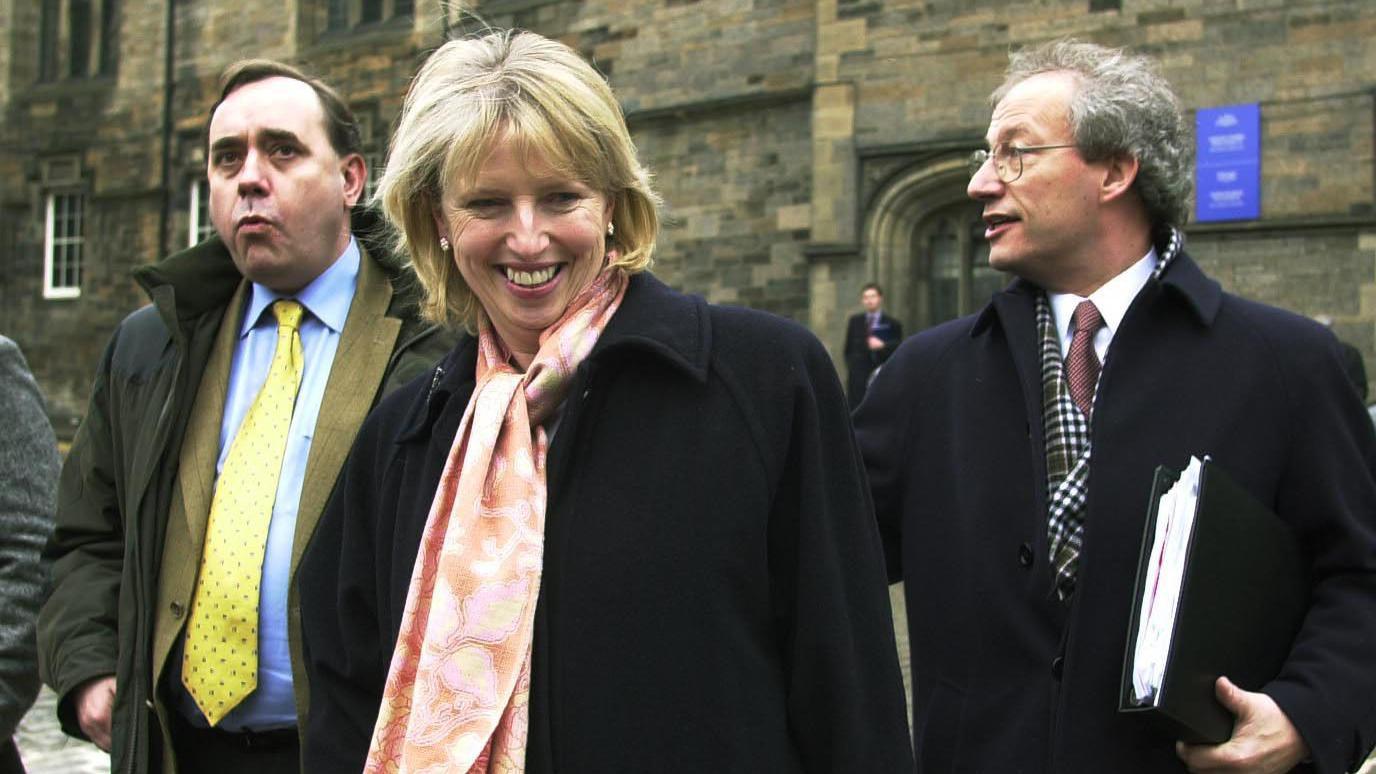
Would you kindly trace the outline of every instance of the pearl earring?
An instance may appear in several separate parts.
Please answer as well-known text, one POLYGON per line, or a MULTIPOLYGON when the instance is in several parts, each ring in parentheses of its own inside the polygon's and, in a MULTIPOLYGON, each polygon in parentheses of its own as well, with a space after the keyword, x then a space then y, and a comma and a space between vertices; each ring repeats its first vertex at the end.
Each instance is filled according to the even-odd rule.
POLYGON ((607 228, 607 237, 613 237, 615 233, 615 228, 613 223, 609 222, 607 228))
POLYGON ((450 249, 450 244, 449 240, 445 237, 440 237, 439 242, 442 251, 447 253, 450 249))

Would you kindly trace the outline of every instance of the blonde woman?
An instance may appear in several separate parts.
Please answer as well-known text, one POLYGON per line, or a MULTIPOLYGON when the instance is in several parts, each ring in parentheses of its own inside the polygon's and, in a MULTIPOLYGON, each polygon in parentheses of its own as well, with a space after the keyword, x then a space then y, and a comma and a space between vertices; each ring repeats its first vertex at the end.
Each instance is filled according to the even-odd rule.
POLYGON ((571 49, 531 33, 499 32, 445 44, 423 65, 404 102, 379 196, 424 287, 424 315, 472 331, 431 373, 385 400, 367 423, 300 573, 311 699, 304 754, 307 771, 694 772, 906 772, 912 766, 881 557, 841 391, 831 364, 815 337, 793 323, 754 311, 720 308, 671 290, 647 272, 657 234, 657 202, 609 85, 571 49))

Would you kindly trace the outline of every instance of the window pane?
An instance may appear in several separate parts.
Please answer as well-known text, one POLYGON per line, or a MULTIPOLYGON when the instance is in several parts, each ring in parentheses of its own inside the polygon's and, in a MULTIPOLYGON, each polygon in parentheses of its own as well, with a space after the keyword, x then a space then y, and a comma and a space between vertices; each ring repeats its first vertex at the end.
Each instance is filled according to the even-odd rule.
POLYGON ((209 185, 205 179, 199 179, 192 185, 192 209, 190 221, 191 225, 190 243, 193 245, 203 241, 216 231, 209 215, 209 185))
POLYGON ((54 230, 57 237, 64 240, 71 237, 71 215, 70 208, 71 204, 70 197, 66 196, 58 196, 56 200, 55 225, 54 230))
POLYGON ((89 71, 91 41, 90 36, 91 10, 90 0, 69 0, 69 75, 73 77, 85 77, 89 71))
POLYGON ((385 160, 381 153, 367 154, 367 175, 363 203, 370 203, 385 170, 383 164, 385 160))
POLYGON ((83 244, 82 229, 84 198, 78 195, 69 196, 69 206, 71 233, 68 244, 67 269, 70 287, 79 287, 81 275, 81 261, 83 244))
POLYGON ((393 17, 413 16, 414 4, 413 0, 394 0, 394 4, 393 17))
POLYGON ((83 240, 81 233, 83 197, 78 194, 51 194, 50 199, 50 223, 46 239, 47 243, 46 252, 49 262, 47 269, 47 284, 56 296, 73 296, 81 285, 83 240))
POLYGON ((346 29, 348 26, 348 12, 349 4, 348 0, 329 0, 327 8, 327 29, 332 30, 346 29))
POLYGON ((103 75, 115 74, 117 68, 119 47, 119 4, 117 0, 105 0, 102 9, 102 25, 100 45, 100 57, 99 72, 103 75))
POLYGON ((362 0, 361 7, 361 14, 360 23, 367 23, 380 21, 382 17, 382 0, 362 0))
POLYGON ((961 261, 958 238, 950 218, 942 218, 934 227, 928 240, 930 324, 934 324, 958 317, 960 310, 960 283, 961 261))
POLYGON ((44 0, 41 9, 39 50, 39 81, 53 81, 57 76, 57 61, 59 10, 59 0, 44 0))

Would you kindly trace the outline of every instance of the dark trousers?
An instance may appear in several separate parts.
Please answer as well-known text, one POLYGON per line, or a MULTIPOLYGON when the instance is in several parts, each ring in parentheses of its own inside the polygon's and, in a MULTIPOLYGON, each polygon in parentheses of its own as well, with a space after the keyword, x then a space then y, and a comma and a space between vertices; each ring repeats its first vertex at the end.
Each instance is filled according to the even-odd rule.
POLYGON ((12 738, 5 741, 4 745, 0 745, 0 774, 25 774, 25 769, 13 739, 12 738))
POLYGON ((299 735, 295 729, 257 733, 238 733, 209 729, 199 729, 179 719, 173 719, 172 739, 178 771, 190 774, 300 774, 300 750, 299 735))

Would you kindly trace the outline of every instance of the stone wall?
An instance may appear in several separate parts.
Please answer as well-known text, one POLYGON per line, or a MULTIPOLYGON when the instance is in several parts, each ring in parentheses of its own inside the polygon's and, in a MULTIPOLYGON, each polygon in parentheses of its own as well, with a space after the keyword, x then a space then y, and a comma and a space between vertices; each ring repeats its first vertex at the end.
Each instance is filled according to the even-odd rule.
POLYGON ((643 159, 655 174, 658 188, 666 200, 665 221, 657 251, 655 272, 675 287, 704 295, 713 302, 748 305, 803 321, 807 320, 807 265, 802 252, 808 240, 809 167, 808 102, 798 101, 767 108, 743 107, 739 111, 663 119, 636 126, 635 137, 643 159))
POLYGON ((327 32, 324 0, 181 0, 174 7, 170 140, 163 141, 166 0, 122 0, 118 69, 113 75, 37 85, 38 3, 0 2, 0 313, 0 330, 25 345, 63 431, 82 412, 90 375, 114 323, 142 302, 128 271, 186 243, 191 186, 204 172, 202 128, 223 66, 248 54, 290 59, 326 76, 374 126, 376 162, 415 67, 449 33, 487 24, 528 28, 565 41, 593 59, 615 87, 642 155, 667 203, 655 271, 672 284, 715 301, 763 308, 808 323, 835 354, 861 285, 878 272, 896 281, 920 270, 909 237, 925 213, 962 198, 953 171, 961 155, 980 145, 988 119, 987 95, 998 82, 1009 49, 1067 34, 1157 55, 1188 109, 1260 101, 1263 137, 1262 219, 1258 224, 1191 226, 1190 248, 1228 289, 1304 313, 1332 315, 1337 332, 1376 358, 1376 124, 1376 6, 1356 0, 1292 4, 1277 0, 1147 2, 1128 0, 550 0, 416 1, 414 16, 327 32), (43 300, 43 160, 65 155, 78 158, 88 214, 83 294, 75 300, 43 300), (886 184, 930 179, 942 185, 898 197, 886 184), (893 237, 894 251, 870 241, 877 222, 893 237))

